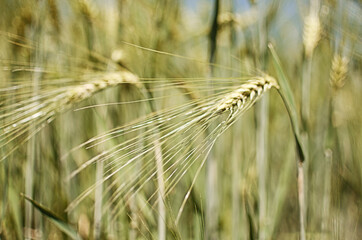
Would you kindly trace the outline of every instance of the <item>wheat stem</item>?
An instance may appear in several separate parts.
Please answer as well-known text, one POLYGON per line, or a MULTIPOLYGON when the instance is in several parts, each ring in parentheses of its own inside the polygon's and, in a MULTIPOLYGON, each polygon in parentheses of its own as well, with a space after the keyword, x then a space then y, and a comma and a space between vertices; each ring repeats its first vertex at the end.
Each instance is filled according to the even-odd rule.
MULTIPOLYGON (((95 204, 94 213, 94 224, 93 235, 94 239, 100 239, 101 229, 101 222, 102 214, 101 216, 102 208, 102 200, 103 184, 100 184, 95 190, 95 201, 94 206, 95 204)), ((103 161, 98 161, 96 165, 96 182, 100 181, 103 176, 103 161)))
POLYGON ((166 238, 166 218, 165 197, 165 183, 163 178, 164 174, 163 167, 163 158, 162 154, 161 145, 158 139, 156 139, 154 143, 155 149, 155 154, 157 170, 158 195, 158 210, 159 214, 158 225, 158 232, 159 234, 158 239, 163 240, 167 239, 166 238))
POLYGON ((305 225, 305 216, 304 218, 305 212, 305 205, 304 186, 304 177, 303 166, 303 162, 299 161, 298 164, 298 194, 300 213, 300 239, 302 240, 306 240, 305 225))
MULTIPOLYGON (((218 229, 219 214, 218 203, 218 164, 216 160, 212 151, 207 155, 206 168, 206 194, 207 196, 205 214, 206 218, 205 235, 205 239, 210 240, 217 239, 218 229)), ((209 61, 210 65, 208 69, 208 85, 211 87, 213 83, 212 82, 211 77, 213 77, 214 72, 214 68, 211 64, 215 63, 217 48, 217 38, 219 29, 218 22, 220 6, 221 5, 219 0, 214 0, 211 26, 209 34, 209 54, 209 61)), ((210 126, 210 128, 206 130, 211 133, 211 129, 215 126, 210 126)), ((209 91, 212 92, 212 90, 209 91)))
POLYGON ((306 155, 307 161, 304 163, 301 159, 298 163, 298 185, 299 193, 300 215, 300 228, 301 240, 305 240, 305 225, 307 204, 306 204, 308 189, 308 178, 304 178, 303 168, 308 177, 309 165, 310 164, 309 153, 310 115, 310 104, 311 84, 313 60, 313 53, 320 39, 321 33, 321 25, 318 14, 319 10, 319 0, 310 2, 310 8, 309 15, 304 18, 304 30, 303 35, 304 51, 306 59, 303 64, 302 94, 302 109, 301 116, 306 131, 302 135, 304 142, 306 145, 306 155))

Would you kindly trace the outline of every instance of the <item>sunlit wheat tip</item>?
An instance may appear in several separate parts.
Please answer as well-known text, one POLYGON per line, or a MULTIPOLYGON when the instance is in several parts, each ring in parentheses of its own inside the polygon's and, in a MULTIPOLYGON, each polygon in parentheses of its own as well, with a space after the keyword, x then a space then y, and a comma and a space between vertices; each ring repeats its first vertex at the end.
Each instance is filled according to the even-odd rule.
POLYGON ((308 57, 312 56, 314 50, 317 45, 319 40, 320 40, 321 26, 320 21, 317 15, 313 14, 312 14, 308 16, 307 16, 304 21, 304 26, 303 39, 305 50, 305 55, 308 57))
POLYGON ((244 110, 245 107, 250 106, 258 99, 260 98, 263 93, 273 87, 278 88, 279 87, 275 79, 269 76, 263 77, 256 77, 244 84, 239 88, 228 94, 222 99, 216 107, 216 112, 219 113, 226 111, 237 111, 244 110))

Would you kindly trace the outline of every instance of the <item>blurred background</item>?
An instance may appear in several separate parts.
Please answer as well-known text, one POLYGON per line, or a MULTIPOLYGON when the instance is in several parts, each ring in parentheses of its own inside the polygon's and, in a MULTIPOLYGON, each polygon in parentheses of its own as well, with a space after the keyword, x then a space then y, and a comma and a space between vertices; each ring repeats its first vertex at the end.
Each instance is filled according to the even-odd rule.
POLYGON ((83 239, 300 239, 300 218, 298 200, 296 146, 288 114, 276 89, 266 93, 258 103, 244 114, 220 136, 206 137, 222 121, 222 117, 209 121, 207 129, 195 122, 187 131, 172 133, 175 127, 192 121, 194 114, 187 117, 182 113, 213 102, 214 96, 223 96, 247 80, 264 72, 277 78, 267 43, 273 43, 289 82, 301 125, 301 133, 306 149, 304 168, 305 230, 307 239, 359 239, 362 234, 361 206, 362 174, 361 53, 361 2, 352 0, 258 0, 193 1, 163 0, 66 0, 0 0, 0 185, 0 239, 67 239, 75 236, 65 230, 74 231, 83 239), (47 215, 21 196, 22 193, 49 210, 47 215), (116 73, 125 73, 121 84, 110 84, 116 73), (148 154, 150 149, 162 152, 165 161, 160 163, 156 155, 148 154), (49 212, 57 215, 64 225, 56 225, 49 212), (162 193, 162 184, 166 184, 166 193, 162 193), (199 150, 189 157, 188 151, 199 150), (206 146, 205 141, 215 142, 206 146))

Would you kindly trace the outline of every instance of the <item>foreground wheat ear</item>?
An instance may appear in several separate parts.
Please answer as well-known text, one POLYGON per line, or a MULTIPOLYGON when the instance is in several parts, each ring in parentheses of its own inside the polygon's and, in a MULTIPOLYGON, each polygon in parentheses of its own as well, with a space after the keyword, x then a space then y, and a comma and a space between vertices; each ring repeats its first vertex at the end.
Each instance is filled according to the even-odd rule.
POLYGON ((103 195, 105 202, 103 212, 111 211, 112 217, 116 218, 133 197, 143 189, 153 189, 153 194, 147 195, 146 205, 150 204, 154 206, 157 202, 157 195, 158 187, 154 180, 157 174, 155 160, 155 141, 161 145, 163 158, 163 177, 165 185, 165 196, 169 195, 176 185, 190 169, 196 167, 196 172, 190 188, 180 208, 181 212, 199 173, 206 160, 207 155, 217 139, 225 130, 233 124, 240 115, 252 107, 257 100, 269 89, 279 87, 275 79, 265 74, 261 76, 250 78, 237 87, 196 101, 191 104, 186 104, 154 113, 147 117, 131 124, 114 129, 100 136, 95 137, 74 149, 70 155, 75 154, 78 149, 83 148, 89 149, 98 145, 97 149, 105 149, 101 146, 110 140, 122 139, 121 143, 95 156, 81 165, 70 174, 69 181, 94 163, 102 161, 104 165, 103 177, 87 189, 68 205, 67 211, 71 211, 78 205, 100 185, 105 184, 103 195), (127 137, 132 136, 137 133, 137 137, 127 137))
MULTIPOLYGON (((45 124, 50 122, 54 119, 56 114, 69 109, 76 104, 90 97, 98 92, 108 88, 123 84, 131 84, 139 88, 141 85, 137 76, 126 70, 120 70, 112 72, 97 72, 85 74, 77 77, 77 79, 72 78, 46 79, 43 84, 41 81, 38 85, 31 80, 15 81, 11 87, 5 87, 0 89, 0 97, 6 103, 6 98, 10 104, 5 104, 0 108, 0 129, 2 129, 0 136, 0 148, 8 145, 20 137, 24 137, 23 142, 35 135, 45 124)), ((4 154, 0 159, 1 162, 18 147, 18 143, 4 154)), ((36 74, 36 68, 33 73, 36 74)))

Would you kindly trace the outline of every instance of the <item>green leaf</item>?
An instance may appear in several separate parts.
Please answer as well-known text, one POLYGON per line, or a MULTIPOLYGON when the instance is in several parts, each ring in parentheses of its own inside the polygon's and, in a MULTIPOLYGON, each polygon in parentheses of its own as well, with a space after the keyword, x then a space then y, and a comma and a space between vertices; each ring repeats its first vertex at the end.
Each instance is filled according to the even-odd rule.
POLYGON ((296 108, 295 100, 288 81, 286 76, 283 70, 278 56, 274 48, 270 42, 268 46, 273 58, 273 63, 277 73, 278 77, 278 82, 280 87, 278 91, 283 100, 285 106, 288 112, 296 142, 297 148, 297 152, 301 162, 305 161, 305 150, 304 146, 302 142, 299 120, 296 108))
POLYGON ((43 214, 47 217, 48 217, 50 221, 54 223, 59 229, 70 237, 70 238, 78 240, 81 240, 81 238, 76 230, 75 230, 67 223, 50 210, 45 207, 41 204, 28 197, 23 194, 21 195, 27 200, 37 209, 43 214))

